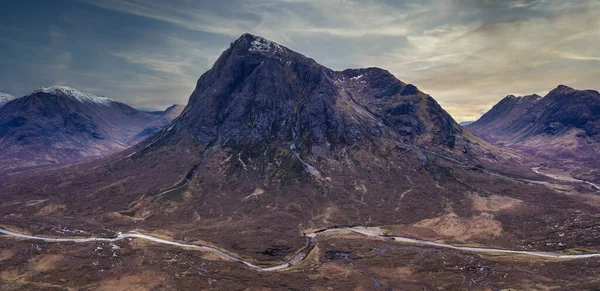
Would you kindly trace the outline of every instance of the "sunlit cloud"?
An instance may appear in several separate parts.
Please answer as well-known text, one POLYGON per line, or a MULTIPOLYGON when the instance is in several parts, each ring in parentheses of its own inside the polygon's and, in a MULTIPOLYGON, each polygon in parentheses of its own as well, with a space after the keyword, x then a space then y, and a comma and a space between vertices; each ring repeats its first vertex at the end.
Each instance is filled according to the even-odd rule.
MULTIPOLYGON (((600 42, 600 1, 519 0, 499 1, 462 0, 388 1, 360 0, 255 0, 188 1, 184 0, 76 0, 78 7, 60 15, 83 28, 74 32, 59 23, 48 23, 46 32, 53 44, 67 43, 71 33, 96 35, 102 32, 103 23, 91 23, 94 19, 122 21, 120 39, 111 40, 108 32, 102 41, 89 37, 92 57, 102 59, 94 67, 85 65, 84 54, 66 47, 52 47, 56 52, 51 60, 66 73, 59 79, 68 81, 73 86, 87 87, 108 94, 117 95, 136 106, 157 107, 176 102, 185 103, 201 73, 208 69, 228 44, 244 32, 254 33, 273 40, 304 54, 333 69, 375 66, 386 68, 404 82, 412 83, 431 95, 458 121, 474 119, 508 94, 545 94, 560 83, 579 88, 596 88, 600 75, 600 42), (65 53, 61 59, 58 52, 71 52, 70 61, 65 53), (89 76, 93 69, 101 82, 89 76)), ((3 31, 13 29, 15 25, 0 21, 3 31)), ((53 79, 44 75, 40 79, 53 79)))

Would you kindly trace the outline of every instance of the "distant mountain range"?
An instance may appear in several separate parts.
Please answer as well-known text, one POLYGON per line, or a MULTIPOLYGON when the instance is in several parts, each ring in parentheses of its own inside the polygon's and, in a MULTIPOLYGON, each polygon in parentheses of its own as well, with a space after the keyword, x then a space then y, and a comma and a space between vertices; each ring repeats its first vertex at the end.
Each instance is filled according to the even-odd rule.
POLYGON ((476 121, 462 121, 464 122, 460 122, 459 125, 464 127, 465 126, 469 125, 475 122, 476 121))
POLYGON ((137 143, 160 129, 181 113, 183 106, 172 106, 165 111, 152 114, 137 110, 125 104, 106 98, 80 92, 68 87, 55 86, 37 90, 21 98, 14 98, 0 108, 0 163, 5 171, 13 171, 19 169, 70 163, 102 157, 125 149, 137 143))
POLYGON ((533 154, 552 159, 567 159, 585 162, 600 161, 600 94, 593 90, 577 90, 566 86, 560 85, 543 97, 535 94, 521 97, 510 95, 503 99, 477 121, 466 127, 477 135, 489 141, 523 150, 533 154))

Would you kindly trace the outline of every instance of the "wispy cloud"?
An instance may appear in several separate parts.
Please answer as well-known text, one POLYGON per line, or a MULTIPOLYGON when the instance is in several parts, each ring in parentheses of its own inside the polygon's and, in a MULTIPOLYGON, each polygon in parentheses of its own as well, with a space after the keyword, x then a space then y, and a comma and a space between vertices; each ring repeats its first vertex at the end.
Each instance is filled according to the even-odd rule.
POLYGON ((246 27, 251 27, 257 24, 251 20, 230 18, 220 16, 209 9, 205 9, 199 5, 193 5, 203 2, 185 1, 150 1, 128 0, 83 0, 87 3, 100 7, 167 22, 187 29, 196 30, 232 36, 239 36, 239 31, 246 27), (219 25, 225 23, 226 21, 227 25, 219 25))
MULTIPOLYGON (((382 0, 252 0, 191 1, 187 0, 77 0, 79 4, 76 15, 65 13, 61 16, 77 20, 69 27, 48 23, 43 25, 51 43, 67 43, 74 28, 79 34, 90 34, 89 54, 108 64, 97 61, 94 66, 87 66, 82 52, 63 47, 53 47, 52 60, 61 68, 72 73, 68 81, 109 93, 121 95, 136 106, 158 107, 174 102, 185 102, 199 76, 235 38, 245 32, 259 34, 307 55, 334 69, 364 66, 383 66, 405 82, 412 83, 433 96, 459 121, 475 118, 501 98, 511 93, 544 93, 561 83, 583 88, 595 88, 600 77, 599 59, 600 43, 600 2, 593 0, 509 0, 505 1, 485 0, 382 0), (104 89, 92 80, 104 79, 104 89), (120 25, 110 26, 111 21, 119 21, 120 25), (102 20, 93 26, 95 19, 102 20)), ((15 27, 0 20, 0 28, 4 32, 15 27)))

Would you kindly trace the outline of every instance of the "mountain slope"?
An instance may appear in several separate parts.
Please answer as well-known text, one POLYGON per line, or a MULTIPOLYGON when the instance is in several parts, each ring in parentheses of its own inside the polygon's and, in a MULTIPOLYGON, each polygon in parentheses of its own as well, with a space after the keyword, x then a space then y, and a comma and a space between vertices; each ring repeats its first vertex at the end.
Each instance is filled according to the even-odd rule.
POLYGON ((600 151, 600 95, 597 91, 589 90, 577 90, 561 85, 542 98, 536 95, 521 97, 507 96, 476 122, 468 126, 472 132, 488 140, 508 145, 544 157, 554 159, 570 159, 584 162, 591 160, 599 161, 600 151))
POLYGON ((0 109, 0 157, 4 171, 48 165, 62 164, 97 158, 128 148, 157 131, 173 119, 173 109, 158 116, 139 111, 122 103, 78 91, 71 88, 59 86, 39 89, 28 95, 8 103, 0 109))
POLYGON ((273 261, 288 257, 308 243, 301 234, 327 227, 345 225, 372 225, 389 227, 390 231, 409 232, 411 236, 466 242, 475 242, 506 247, 548 249, 560 243, 566 248, 593 244, 599 231, 590 227, 597 219, 598 207, 584 203, 575 195, 565 195, 538 184, 524 183, 521 177, 542 179, 520 164, 520 156, 487 144, 465 131, 428 95, 379 68, 333 71, 298 53, 257 36, 245 34, 229 46, 210 70, 201 76, 183 113, 168 126, 136 146, 110 157, 46 172, 25 173, 0 180, 5 207, 0 207, 0 224, 29 228, 32 232, 53 233, 65 226, 82 228, 90 232, 111 235, 118 231, 140 229, 168 234, 176 240, 206 242, 252 260, 273 261), (515 178, 493 173, 488 169, 495 164, 507 168, 515 178), (558 222, 569 230, 567 236, 550 236, 558 222), (575 209, 579 212, 576 220, 569 219, 575 209))
POLYGON ((137 140, 141 140, 146 138, 157 132, 161 129, 167 124, 171 121, 178 117, 183 111, 185 107, 184 105, 178 105, 176 104, 169 107, 163 111, 158 111, 148 112, 149 114, 154 115, 159 122, 155 125, 152 125, 146 128, 137 134, 136 137, 137 140))

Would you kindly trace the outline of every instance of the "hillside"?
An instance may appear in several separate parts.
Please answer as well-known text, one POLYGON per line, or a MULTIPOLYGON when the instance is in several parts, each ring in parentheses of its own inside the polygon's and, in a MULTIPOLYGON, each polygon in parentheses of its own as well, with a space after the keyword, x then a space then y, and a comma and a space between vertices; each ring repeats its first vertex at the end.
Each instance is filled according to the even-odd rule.
POLYGON ((39 89, 28 95, 8 103, 0 109, 0 158, 3 171, 11 171, 42 166, 58 165, 99 158, 126 149, 159 130, 173 119, 181 110, 174 107, 166 112, 155 115, 137 110, 125 104, 102 97, 80 92, 71 88, 59 86, 39 89))

